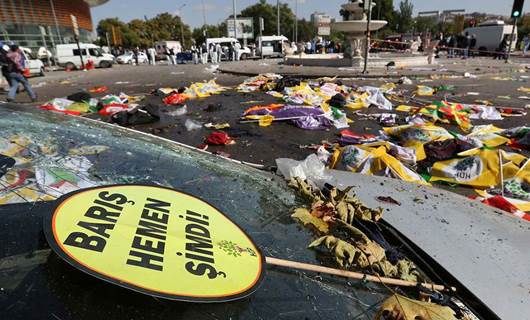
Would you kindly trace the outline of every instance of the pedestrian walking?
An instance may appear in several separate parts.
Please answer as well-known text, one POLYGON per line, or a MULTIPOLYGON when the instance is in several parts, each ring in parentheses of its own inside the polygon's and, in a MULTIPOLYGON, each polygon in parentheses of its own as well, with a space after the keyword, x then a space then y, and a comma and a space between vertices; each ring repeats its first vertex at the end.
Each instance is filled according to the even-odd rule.
POLYGON ((2 75, 5 79, 7 83, 8 87, 10 84, 9 71, 8 66, 9 68, 9 61, 10 61, 7 55, 9 50, 10 50, 8 45, 3 43, 4 42, 0 42, 0 66, 2 75))
POLYGON ((18 45, 14 44, 10 46, 10 50, 7 54, 7 69, 8 75, 10 82, 10 88, 7 99, 8 102, 14 102, 19 84, 22 83, 26 91, 30 97, 32 102, 36 102, 37 97, 28 81, 24 75, 25 65, 25 60, 23 55, 18 45))

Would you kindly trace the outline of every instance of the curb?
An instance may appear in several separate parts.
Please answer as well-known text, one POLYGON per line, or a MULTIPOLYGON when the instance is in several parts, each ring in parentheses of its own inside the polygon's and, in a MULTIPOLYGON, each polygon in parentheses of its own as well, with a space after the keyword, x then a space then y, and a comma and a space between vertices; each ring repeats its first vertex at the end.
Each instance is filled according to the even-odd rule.
MULTIPOLYGON (((374 79, 381 78, 394 79, 398 79, 404 76, 409 77, 422 77, 429 76, 435 72, 427 73, 415 73, 411 74, 407 73, 393 74, 389 74, 373 73, 363 74, 359 72, 358 73, 344 74, 309 74, 300 73, 284 72, 276 72, 283 76, 294 76, 311 79, 312 78, 332 77, 343 78, 361 78, 374 79)), ((260 74, 259 72, 244 71, 240 71, 227 68, 220 67, 216 70, 223 73, 242 76, 256 76, 260 74)), ((442 76, 446 75, 446 76, 455 74, 458 72, 438 72, 435 74, 442 76)))

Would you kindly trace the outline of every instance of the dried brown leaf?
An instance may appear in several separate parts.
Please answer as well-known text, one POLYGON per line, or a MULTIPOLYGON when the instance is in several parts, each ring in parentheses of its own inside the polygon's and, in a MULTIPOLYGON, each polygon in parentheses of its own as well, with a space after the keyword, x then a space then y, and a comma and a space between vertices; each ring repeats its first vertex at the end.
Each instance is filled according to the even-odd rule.
POLYGON ((413 319, 418 320, 456 320, 454 312, 451 308, 432 303, 415 300, 397 294, 396 293, 383 302, 380 309, 375 318, 376 320, 380 320, 384 319, 389 320, 409 320, 413 319))

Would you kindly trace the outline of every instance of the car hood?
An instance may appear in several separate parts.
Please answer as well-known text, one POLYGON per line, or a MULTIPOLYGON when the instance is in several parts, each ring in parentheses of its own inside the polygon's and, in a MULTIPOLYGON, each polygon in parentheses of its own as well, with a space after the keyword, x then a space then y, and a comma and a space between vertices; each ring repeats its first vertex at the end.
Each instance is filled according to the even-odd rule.
POLYGON ((122 183, 149 183, 175 188, 205 200, 221 210, 249 234, 265 255, 320 265, 321 260, 314 251, 307 249, 314 236, 310 230, 303 228, 290 217, 291 210, 302 203, 282 179, 237 163, 208 154, 159 138, 84 118, 67 116, 16 106, 3 105, 0 109, 1 146, 23 155, 15 166, 4 174, 1 201, 8 204, 0 205, 0 242, 0 287, 3 288, 0 308, 8 319, 27 319, 44 314, 64 319, 166 319, 170 315, 192 319, 233 318, 250 319, 317 318, 350 319, 354 316, 367 313, 373 315, 376 308, 369 308, 389 295, 383 286, 330 278, 323 281, 319 275, 301 273, 270 267, 266 271, 266 279, 259 290, 249 298, 221 304, 195 304, 156 299, 97 280, 72 267, 52 253, 42 235, 42 216, 54 203, 53 199, 68 191, 67 184, 57 184, 57 179, 67 179, 69 184, 81 187, 122 183))

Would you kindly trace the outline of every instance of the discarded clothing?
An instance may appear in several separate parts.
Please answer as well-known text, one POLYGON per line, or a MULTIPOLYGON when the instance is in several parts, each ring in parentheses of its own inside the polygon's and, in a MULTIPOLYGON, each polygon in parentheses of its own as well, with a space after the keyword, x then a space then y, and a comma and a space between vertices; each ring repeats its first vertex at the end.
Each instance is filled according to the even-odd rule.
POLYGON ((91 95, 87 92, 83 91, 81 91, 70 95, 65 98, 67 99, 75 102, 79 102, 88 101, 91 99, 91 95))
POLYGON ((112 115, 111 120, 116 123, 122 126, 138 125, 152 123, 160 120, 159 109, 158 105, 147 104, 149 105, 137 107, 130 110, 121 111, 112 115))
POLYGON ((218 131, 212 133, 208 136, 205 139, 205 143, 209 144, 210 145, 227 145, 235 143, 235 141, 225 132, 218 131))
POLYGON ((163 98, 163 102, 167 105, 180 105, 185 103, 185 102, 188 98, 186 95, 174 92, 167 96, 168 97, 163 98))

